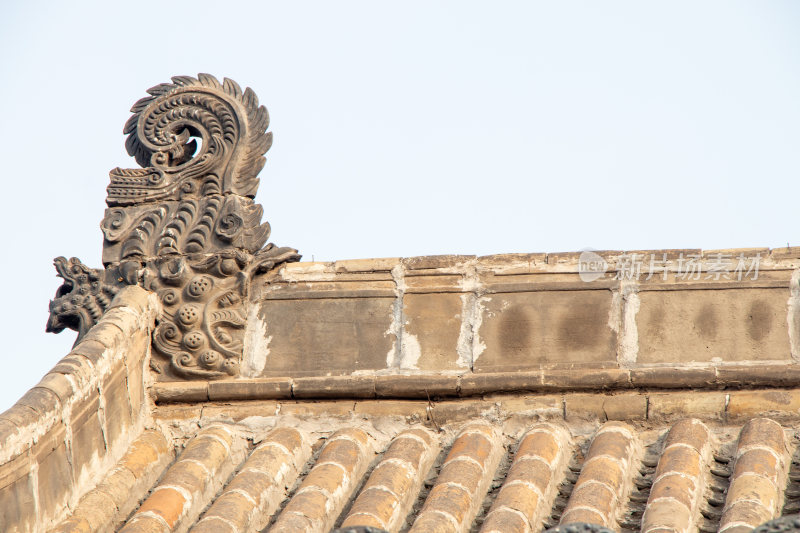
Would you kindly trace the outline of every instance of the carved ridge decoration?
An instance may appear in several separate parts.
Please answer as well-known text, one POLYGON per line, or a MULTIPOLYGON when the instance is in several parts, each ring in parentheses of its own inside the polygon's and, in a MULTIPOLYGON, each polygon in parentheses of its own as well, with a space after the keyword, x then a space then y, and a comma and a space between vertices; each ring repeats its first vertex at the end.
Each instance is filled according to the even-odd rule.
POLYGON ((93 269, 86 266, 77 258, 67 259, 63 257, 58 257, 54 261, 57 275, 65 281, 57 291, 54 299, 50 303, 50 314, 46 327, 46 332, 59 333, 67 328, 78 331, 78 339, 84 335, 100 318, 118 291, 118 287, 105 281, 106 271, 99 269, 93 269))
POLYGON ((149 95, 136 103, 124 128, 127 151, 142 168, 111 170, 107 194, 107 208, 101 226, 104 238, 102 260, 106 271, 86 267, 76 259, 56 258, 56 270, 65 281, 51 304, 47 331, 58 332, 68 327, 79 331, 79 340, 99 318, 120 286, 134 283, 157 293, 164 307, 153 334, 152 369, 164 379, 215 379, 238 375, 241 361, 247 291, 253 275, 301 258, 295 249, 266 244, 271 226, 261 220, 264 209, 253 201, 259 183, 258 174, 266 162, 264 155, 272 143, 268 112, 250 88, 244 90, 227 78, 221 82, 206 73, 196 77, 178 76, 147 90, 149 95))
POLYGON ((253 198, 258 187, 257 175, 265 164, 264 154, 272 145, 272 134, 265 132, 270 122, 266 108, 259 105, 256 95, 248 87, 243 93, 237 83, 226 78, 221 85, 212 75, 199 74, 197 79, 186 76, 174 76, 171 83, 160 84, 147 90, 150 96, 140 99, 131 109, 133 115, 126 123, 123 133, 128 134, 126 145, 129 155, 133 156, 142 169, 115 169, 111 171, 107 202, 109 206, 138 204, 148 201, 212 194, 231 193, 253 198), (201 138, 203 145, 198 147, 196 138, 201 138), (209 189, 199 188, 200 183, 209 189))

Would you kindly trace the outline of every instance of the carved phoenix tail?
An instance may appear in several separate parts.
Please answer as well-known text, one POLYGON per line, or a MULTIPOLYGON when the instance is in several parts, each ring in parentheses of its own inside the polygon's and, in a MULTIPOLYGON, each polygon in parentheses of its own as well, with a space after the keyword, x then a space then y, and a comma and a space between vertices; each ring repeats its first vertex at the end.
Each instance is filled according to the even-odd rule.
MULTIPOLYGON (((123 131, 127 136, 126 149, 142 168, 111 170, 107 194, 107 209, 101 227, 104 235, 103 260, 107 275, 94 275, 102 286, 101 295, 115 292, 117 284, 137 284, 158 293, 165 308, 153 336, 152 368, 164 378, 219 378, 239 373, 248 282, 252 275, 300 258, 295 249, 265 245, 271 231, 268 222, 261 223, 263 208, 253 201, 259 183, 258 174, 265 164, 265 154, 272 144, 268 114, 251 89, 242 90, 237 83, 226 78, 222 83, 207 73, 195 78, 181 75, 147 90, 149 95, 136 103, 123 131)), ((97 305, 80 313, 68 305, 60 304, 60 294, 52 305, 48 330, 78 329, 81 335, 98 320, 97 305), (61 312, 69 306, 71 315, 61 312)))

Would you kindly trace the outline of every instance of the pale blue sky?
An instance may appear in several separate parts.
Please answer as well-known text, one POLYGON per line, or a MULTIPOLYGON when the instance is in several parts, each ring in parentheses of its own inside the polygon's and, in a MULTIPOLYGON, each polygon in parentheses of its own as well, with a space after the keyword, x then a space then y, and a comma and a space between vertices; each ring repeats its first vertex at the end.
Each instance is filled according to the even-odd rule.
POLYGON ((78 256, 89 265, 100 266, 101 221, 109 169, 135 165, 124 151, 122 126, 145 89, 178 74, 211 73, 253 88, 270 111, 275 141, 263 173, 259 196, 277 244, 295 246, 310 260, 459 253, 541 252, 583 249, 704 248, 800 245, 800 3, 787 1, 597 2, 351 2, 77 2, 4 2, 0 10, 0 101, 4 102, 0 135, 5 204, 0 214, 5 235, 2 269, 6 300, 0 319, 4 347, 0 356, 0 410, 5 410, 70 349, 75 333, 45 334, 47 305, 59 284, 51 263, 55 255, 78 256))

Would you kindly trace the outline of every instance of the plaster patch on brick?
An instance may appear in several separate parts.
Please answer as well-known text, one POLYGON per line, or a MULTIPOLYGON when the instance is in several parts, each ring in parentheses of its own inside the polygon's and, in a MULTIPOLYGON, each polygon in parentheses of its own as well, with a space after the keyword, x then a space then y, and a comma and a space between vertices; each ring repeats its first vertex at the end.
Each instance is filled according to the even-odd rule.
POLYGON ((394 305, 392 320, 389 328, 384 332, 384 336, 391 335, 395 337, 393 341, 390 349, 387 353, 386 360, 387 369, 396 368, 399 366, 400 354, 400 342, 402 335, 402 323, 401 321, 402 311, 398 310, 400 299, 396 299, 394 305), (401 317, 397 317, 399 313, 401 317))
POLYGON ((421 347, 416 335, 408 334, 410 333, 404 331, 401 338, 401 344, 400 355, 398 363, 399 368, 405 370, 418 370, 417 364, 421 356, 421 347))
MULTIPOLYGON (((73 463, 73 430, 71 421, 74 402, 68 402, 62 409, 62 419, 65 429, 64 441, 65 445, 66 456, 72 479, 75 479, 75 467, 73 463)), ((70 504, 73 507, 77 504, 78 496, 73 492, 70 504)))
POLYGON ((461 321, 461 326, 458 340, 457 351, 458 354, 457 365, 463 368, 472 369, 475 362, 485 350, 486 346, 479 336, 479 332, 482 322, 484 310, 483 303, 491 299, 471 293, 461 295, 462 304, 461 321))
POLYGON ((795 270, 792 274, 790 284, 790 296, 787 302, 787 319, 789 340, 791 357, 796 362, 800 362, 800 270, 795 270))
POLYGON ((93 363, 96 375, 100 377, 106 377, 113 371, 114 367, 113 363, 122 358, 118 359, 114 357, 115 354, 107 348, 105 348, 100 356, 93 363))
POLYGON ((477 260, 472 260, 465 263, 463 275, 458 284, 461 290, 468 292, 478 293, 482 292, 483 286, 477 271, 477 260))
POLYGON ((484 303, 492 300, 491 298, 479 296, 476 300, 475 309, 475 315, 472 327, 473 333, 472 343, 473 353, 472 363, 474 364, 487 347, 479 335, 485 310, 484 303))
POLYGON ((640 299, 638 293, 638 285, 634 282, 623 281, 620 285, 620 291, 622 299, 622 330, 619 345, 618 362, 622 368, 628 368, 636 363, 638 355, 638 332, 636 322, 636 316, 640 308, 640 299))
POLYGON ((258 314, 258 306, 252 306, 250 310, 246 326, 243 351, 243 358, 241 368, 241 376, 247 378, 258 377, 264 370, 269 353, 269 345, 272 339, 268 332, 266 321, 261 318, 258 314))
POLYGON ((608 327, 618 336, 620 335, 622 318, 621 319, 622 307, 622 295, 620 290, 612 290, 612 299, 608 317, 608 327))
POLYGON ((477 269, 477 260, 466 262, 464 274, 458 285, 466 293, 461 295, 462 307, 461 316, 461 324, 457 346, 458 357, 456 364, 461 368, 472 369, 475 362, 487 346, 479 338, 479 329, 481 325, 484 308, 482 302, 489 299, 481 297, 484 291, 477 269))
POLYGON ((98 383, 97 391, 98 393, 98 417, 105 450, 108 450, 109 446, 107 434, 107 423, 105 414, 106 412, 106 405, 104 392, 102 383, 98 383))
POLYGON ((393 335, 395 339, 392 344, 391 348, 387 354, 386 363, 388 369, 402 367, 401 363, 404 351, 403 338, 405 334, 404 329, 403 304, 403 298, 406 286, 402 265, 398 264, 392 268, 391 272, 395 285, 395 291, 396 297, 393 305, 392 320, 390 326, 383 335, 393 335))
MULTIPOLYGON (((28 478, 30 490, 31 490, 34 507, 34 512, 36 517, 40 517, 42 513, 39 497, 39 462, 33 461, 31 465, 31 469, 28 478)), ((37 520, 34 524, 35 530, 36 532, 43 531, 42 524, 37 520)))
POLYGON ((476 301, 475 295, 470 293, 460 295, 462 303, 462 310, 460 315, 461 321, 460 329, 457 346, 457 351, 458 357, 456 363, 459 367, 471 369, 473 364, 473 337, 474 331, 473 324, 475 319, 476 301))
MULTIPOLYGON (((38 442, 57 422, 62 417, 56 410, 40 415, 40 417, 36 422, 23 426, 18 427, 18 432, 14 435, 6 440, 0 447, 0 464, 4 464, 23 453, 34 443, 38 442)), ((16 408, 15 404, 11 409, 16 408)))
MULTIPOLYGON (((75 480, 76 493, 80 497, 96 485, 98 479, 102 479, 102 475, 106 471, 116 462, 116 458, 112 458, 109 453, 102 457, 96 449, 89 459, 84 465, 79 475, 75 480)), ((81 465, 75 465, 79 470, 81 465)))
POLYGON ((284 281, 292 282, 315 281, 328 281, 335 278, 334 263, 314 262, 299 262, 295 263, 287 263, 278 273, 284 281))

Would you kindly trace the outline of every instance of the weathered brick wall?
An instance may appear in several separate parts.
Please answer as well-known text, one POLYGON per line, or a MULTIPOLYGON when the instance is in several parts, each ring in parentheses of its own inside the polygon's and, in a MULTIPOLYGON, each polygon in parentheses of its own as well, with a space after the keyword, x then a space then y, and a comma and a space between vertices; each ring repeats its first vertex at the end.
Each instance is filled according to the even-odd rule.
POLYGON ((800 249, 750 249, 714 251, 684 250, 638 252, 639 274, 625 271, 633 253, 597 252, 608 263, 605 275, 588 282, 581 274, 580 254, 517 254, 480 257, 448 256, 340 261, 332 263, 295 263, 253 281, 242 378, 356 375, 370 373, 476 374, 588 368, 631 369, 663 367, 787 364, 799 362, 800 249), (751 270, 758 257, 757 271, 736 271, 740 258, 751 270))
POLYGON ((0 415, 0 532, 32 532, 45 531, 74 508, 82 494, 93 488, 101 475, 125 453, 131 443, 141 432, 150 411, 144 388, 146 381, 144 373, 150 349, 150 336, 159 305, 155 296, 136 286, 121 290, 107 312, 82 341, 10 409, 0 415))

